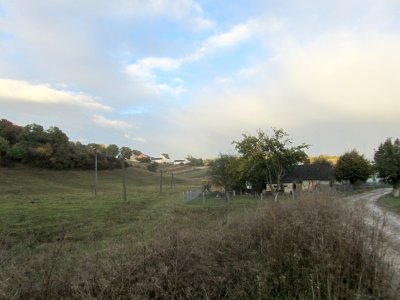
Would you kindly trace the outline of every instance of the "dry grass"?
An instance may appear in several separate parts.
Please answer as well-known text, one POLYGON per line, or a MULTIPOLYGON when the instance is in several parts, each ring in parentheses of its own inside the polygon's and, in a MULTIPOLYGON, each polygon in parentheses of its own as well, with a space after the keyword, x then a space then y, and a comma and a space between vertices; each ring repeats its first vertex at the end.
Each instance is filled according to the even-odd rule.
POLYGON ((228 221, 215 222, 216 226, 203 228, 194 224, 182 230, 177 219, 180 215, 173 216, 166 226, 150 241, 141 241, 139 236, 131 235, 124 244, 110 244, 106 252, 100 251, 75 258, 64 254, 71 251, 67 243, 59 243, 47 255, 32 262, 27 256, 24 261, 9 262, 0 272, 0 298, 39 299, 269 299, 395 299, 390 284, 392 277, 391 267, 384 262, 385 253, 382 228, 378 226, 372 228, 365 223, 363 206, 356 206, 352 211, 339 200, 312 197, 307 199, 263 206, 228 221))

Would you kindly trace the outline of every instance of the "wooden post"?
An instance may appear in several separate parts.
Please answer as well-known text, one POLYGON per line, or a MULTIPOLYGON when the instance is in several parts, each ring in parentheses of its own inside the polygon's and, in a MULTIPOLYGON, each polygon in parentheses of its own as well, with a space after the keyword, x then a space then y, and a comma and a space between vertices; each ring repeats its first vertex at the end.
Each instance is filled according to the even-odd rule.
POLYGON ((173 189, 175 185, 174 180, 174 175, 175 174, 171 173, 171 188, 173 189))
POLYGON ((162 192, 163 178, 163 170, 160 170, 160 194, 162 192))
POLYGON ((97 149, 94 149, 95 157, 95 178, 94 191, 94 195, 97 196, 97 189, 98 179, 97 168, 98 170, 97 164, 98 166, 97 159, 97 149))
POLYGON ((122 168, 123 184, 123 198, 125 202, 127 199, 126 190, 126 186, 125 169, 125 160, 123 156, 121 155, 122 168))

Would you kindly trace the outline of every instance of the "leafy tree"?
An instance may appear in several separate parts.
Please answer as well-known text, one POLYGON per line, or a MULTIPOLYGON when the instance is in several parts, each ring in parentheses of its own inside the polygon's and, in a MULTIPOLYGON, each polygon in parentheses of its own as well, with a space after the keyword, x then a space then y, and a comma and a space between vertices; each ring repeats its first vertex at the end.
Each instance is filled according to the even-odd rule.
POLYGON ((195 166, 204 166, 204 163, 202 158, 196 158, 190 155, 188 155, 186 159, 189 161, 188 165, 195 166))
POLYGON ((111 144, 106 147, 106 152, 107 156, 116 157, 118 156, 119 152, 120 151, 118 146, 114 144, 111 144))
POLYGON ((365 182, 372 174, 372 167, 370 163, 364 156, 359 154, 356 150, 352 150, 351 152, 347 152, 340 157, 334 169, 334 176, 336 180, 341 181, 349 181, 353 186, 357 183, 361 182, 365 182))
POLYGON ((9 121, 5 119, 1 119, 0 122, 0 137, 2 137, 8 140, 9 144, 12 145, 16 143, 17 141, 17 136, 23 131, 23 127, 16 125, 9 121))
POLYGON ((274 200, 278 201, 279 188, 281 184, 281 180, 285 172, 288 168, 305 160, 307 156, 304 151, 309 146, 305 144, 298 146, 292 146, 293 141, 283 129, 277 129, 273 128, 273 134, 270 136, 266 135, 262 130, 258 130, 257 136, 250 136, 243 133, 243 140, 233 142, 237 151, 242 155, 244 162, 244 172, 250 183, 255 184, 262 190, 265 182, 269 185, 274 195, 274 200), (278 188, 274 189, 273 184, 277 184, 278 188))
POLYGON ((375 166, 379 176, 387 181, 392 184, 393 188, 393 196, 399 197, 400 181, 400 140, 396 139, 393 143, 389 137, 384 143, 381 143, 379 147, 374 156, 375 166))
POLYGON ((132 154, 132 150, 128 147, 124 147, 126 146, 122 147, 121 146, 120 153, 124 159, 128 159, 130 158, 132 154))
POLYGON ((26 157, 27 148, 20 143, 18 143, 10 147, 7 153, 7 157, 14 161, 21 162, 25 162, 24 160, 26 157))
MULTIPOLYGON (((48 167, 55 169, 65 169, 70 168, 73 163, 72 162, 69 139, 65 133, 57 127, 53 126, 46 130, 48 140, 52 150, 50 154, 49 163, 48 167)), ((49 149, 48 145, 46 149, 49 149)))
POLYGON ((235 156, 221 154, 211 165, 211 173, 213 182, 217 185, 222 187, 224 189, 226 198, 228 201, 228 192, 234 190, 240 186, 241 181, 239 164, 240 164, 239 158, 235 156))
POLYGON ((142 152, 138 150, 132 149, 132 153, 137 156, 138 155, 142 154, 142 152))
POLYGON ((91 150, 92 148, 92 151, 96 150, 97 153, 100 154, 106 155, 106 148, 104 144, 90 143, 87 145, 91 150))
POLYGON ((162 157, 163 155, 166 159, 170 159, 170 158, 169 154, 165 153, 162 153, 162 157))
POLYGON ((36 146, 40 144, 48 142, 48 136, 43 127, 40 125, 33 123, 34 124, 29 124, 25 126, 20 134, 18 135, 17 140, 20 142, 25 142, 31 146, 36 146))
POLYGON ((6 155, 9 149, 9 142, 5 138, 0 136, 0 163, 3 163, 4 158, 6 155))
POLYGON ((101 144, 94 144, 84 145, 78 142, 76 143, 70 142, 66 134, 57 127, 53 126, 46 130, 41 125, 35 124, 30 124, 23 127, 15 125, 8 120, 2 119, 0 122, 0 158, 2 163, 7 162, 16 161, 36 167, 58 169, 68 169, 72 168, 87 169, 93 168, 94 154, 94 149, 96 149, 98 156, 98 163, 99 169, 121 168, 121 162, 115 157, 107 157, 106 152, 106 147, 101 144))

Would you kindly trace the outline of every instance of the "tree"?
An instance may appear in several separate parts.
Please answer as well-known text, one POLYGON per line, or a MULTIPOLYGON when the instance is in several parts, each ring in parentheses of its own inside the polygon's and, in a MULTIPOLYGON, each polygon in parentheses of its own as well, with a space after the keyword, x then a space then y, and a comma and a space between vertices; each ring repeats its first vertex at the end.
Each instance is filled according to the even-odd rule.
POLYGON ((163 155, 166 159, 170 159, 170 158, 169 154, 165 153, 162 153, 162 157, 163 155))
POLYGON ((49 143, 45 149, 50 152, 51 158, 50 156, 48 167, 55 169, 65 169, 69 168, 73 165, 68 136, 61 130, 58 127, 52 126, 46 131, 47 135, 47 139, 49 143))
POLYGON ((90 143, 86 146, 88 146, 90 150, 91 148, 91 151, 97 150, 95 151, 99 154, 101 154, 105 155, 106 153, 106 148, 104 144, 90 143))
POLYGON ((124 159, 128 159, 130 158, 132 154, 132 150, 128 147, 124 147, 126 146, 120 148, 120 153, 124 159))
POLYGON ((16 125, 9 121, 5 119, 1 119, 0 122, 0 136, 8 140, 9 144, 12 145, 16 143, 17 141, 17 136, 23 131, 23 127, 16 125))
POLYGON ((119 152, 120 151, 118 146, 114 144, 111 144, 106 147, 106 154, 107 156, 116 157, 118 156, 119 152))
POLYGON ((220 157, 213 161, 211 168, 211 173, 213 182, 217 185, 222 187, 225 192, 225 196, 227 200, 229 199, 228 195, 230 190, 231 191, 235 189, 240 186, 240 177, 239 158, 235 156, 220 154, 220 157))
POLYGON ((25 126, 20 134, 18 135, 17 140, 20 142, 25 142, 31 145, 31 146, 35 146, 48 142, 48 136, 43 127, 43 126, 33 123, 34 124, 29 124, 25 126))
POLYGON ((351 152, 347 152, 340 157, 334 169, 334 176, 336 180, 341 181, 349 181, 354 188, 354 185, 360 182, 365 182, 372 174, 372 167, 370 163, 364 156, 359 154, 356 150, 352 150, 351 152))
POLYGON ((256 184, 261 191, 265 183, 269 185, 274 196, 274 200, 278 201, 279 190, 281 185, 281 180, 284 175, 286 170, 292 166, 304 161, 307 156, 304 151, 309 146, 305 144, 297 146, 292 146, 293 142, 287 133, 282 129, 277 129, 273 128, 273 134, 270 136, 266 135, 262 130, 258 130, 257 136, 250 136, 243 133, 243 140, 233 142, 237 151, 241 154, 244 160, 244 171, 251 184, 256 184), (278 188, 273 188, 275 183, 278 188))
POLYGON ((190 155, 188 155, 186 159, 190 162, 188 164, 192 166, 204 166, 204 163, 202 158, 196 158, 190 155))
POLYGON ((389 137, 384 143, 381 143, 379 147, 374 156, 375 166, 379 176, 384 179, 388 182, 392 184, 393 188, 393 196, 399 197, 400 191, 400 140, 396 139, 393 143, 389 137))
POLYGON ((3 163, 4 158, 6 155, 9 149, 9 141, 4 138, 0 136, 0 163, 3 163))
POLYGON ((138 150, 134 149, 132 149, 132 153, 137 156, 141 154, 142 154, 142 152, 138 150))

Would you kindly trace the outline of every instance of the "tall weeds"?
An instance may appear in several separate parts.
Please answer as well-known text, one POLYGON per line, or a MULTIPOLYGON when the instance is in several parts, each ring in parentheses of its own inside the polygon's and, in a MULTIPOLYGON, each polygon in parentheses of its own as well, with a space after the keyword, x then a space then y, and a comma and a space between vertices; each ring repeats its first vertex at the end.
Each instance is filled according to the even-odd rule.
POLYGON ((50 299, 59 298, 86 299, 395 299, 391 286, 392 272, 390 267, 385 261, 384 237, 381 222, 372 227, 366 223, 365 212, 361 204, 351 208, 339 200, 310 198, 263 206, 256 211, 249 211, 229 222, 221 222, 212 229, 203 230, 195 225, 181 229, 173 221, 151 241, 138 243, 134 248, 128 244, 110 245, 107 255, 90 254, 57 269, 60 249, 56 249, 43 261, 29 262, 20 270, 16 266, 4 268, 0 276, 0 298, 50 299))

